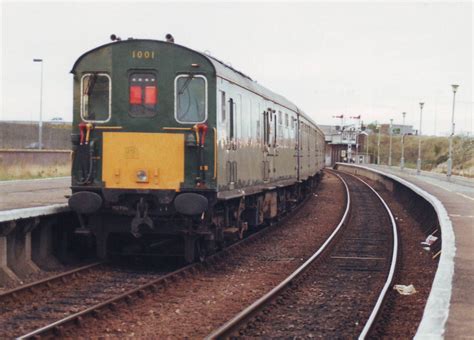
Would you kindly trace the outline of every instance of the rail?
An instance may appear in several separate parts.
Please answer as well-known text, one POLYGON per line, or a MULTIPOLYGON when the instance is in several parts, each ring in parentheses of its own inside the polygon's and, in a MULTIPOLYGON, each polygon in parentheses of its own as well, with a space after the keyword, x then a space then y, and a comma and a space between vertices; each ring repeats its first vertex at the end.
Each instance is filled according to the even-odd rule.
POLYGON ((207 336, 206 339, 210 339, 223 338, 239 325, 244 320, 248 318, 279 293, 293 282, 295 278, 299 276, 307 267, 313 263, 328 246, 342 228, 342 227, 346 222, 349 214, 351 203, 349 189, 346 183, 341 176, 334 174, 340 179, 344 185, 346 190, 346 206, 345 211, 341 220, 329 237, 323 244, 308 260, 289 276, 274 288, 252 304, 246 308, 216 330, 207 336))
POLYGON ((363 180, 356 176, 351 175, 359 180, 369 187, 376 195, 378 197, 385 208, 390 218, 392 226, 393 240, 393 247, 391 263, 389 273, 380 294, 374 307, 360 335, 359 334, 359 339, 365 339, 369 332, 373 326, 376 319, 379 314, 383 301, 385 298, 389 288, 392 284, 395 272, 397 262, 398 252, 398 237, 397 226, 393 215, 391 211, 386 203, 383 199, 370 185, 363 180))
POLYGON ((64 280, 66 277, 76 275, 81 272, 89 270, 105 263, 106 262, 96 262, 90 264, 73 269, 63 273, 46 278, 27 284, 21 286, 16 288, 11 289, 0 294, 0 300, 10 296, 15 297, 19 293, 25 292, 25 291, 40 287, 40 286, 49 285, 54 282, 60 280, 64 280))
MULTIPOLYGON (((88 316, 98 315, 102 311, 106 311, 106 309, 114 310, 119 303, 131 301, 132 297, 144 297, 147 291, 155 291, 159 285, 166 285, 168 281, 174 280, 180 277, 186 277, 186 275, 191 274, 205 266, 209 265, 231 253, 231 251, 240 249, 245 244, 249 244, 264 236, 273 228, 267 227, 256 232, 238 242, 233 244, 221 251, 210 256, 202 263, 194 263, 181 268, 137 287, 129 290, 107 300, 94 305, 37 329, 19 337, 16 339, 29 339, 47 336, 61 336, 65 328, 70 325, 80 325, 83 319, 88 316)), ((278 221, 278 224, 282 224, 301 209, 310 197, 309 194, 297 207, 278 221)), ((348 215, 348 208, 344 214, 348 215)))

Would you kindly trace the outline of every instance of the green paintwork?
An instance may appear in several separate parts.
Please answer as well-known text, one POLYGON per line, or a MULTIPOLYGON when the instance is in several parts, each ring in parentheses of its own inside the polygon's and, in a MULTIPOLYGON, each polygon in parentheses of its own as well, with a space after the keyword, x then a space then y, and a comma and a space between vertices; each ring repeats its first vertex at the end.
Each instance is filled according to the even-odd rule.
MULTIPOLYGON (((152 132, 183 133, 183 131, 164 131, 163 127, 191 127, 195 124, 179 124, 174 117, 174 80, 177 75, 191 73, 204 75, 207 79, 208 89, 208 119, 206 123, 209 127, 204 150, 204 164, 208 164, 208 170, 206 174, 206 184, 209 189, 216 189, 216 182, 212 179, 214 172, 214 160, 213 129, 216 125, 216 82, 214 66, 204 55, 182 46, 159 41, 147 40, 128 40, 104 45, 86 53, 77 60, 71 72, 74 74, 73 125, 73 133, 79 134, 78 124, 82 122, 80 115, 80 102, 81 98, 80 83, 83 74, 93 72, 107 73, 111 77, 112 85, 112 113, 111 120, 106 123, 98 123, 93 125, 123 126, 122 132, 152 132), (156 71, 158 88, 158 114, 153 117, 130 117, 129 112, 129 76, 132 71, 156 71), (132 57, 133 51, 148 51, 154 53, 154 59, 140 59, 132 57), (192 64, 198 64, 200 67, 193 67, 192 64)), ((185 164, 185 182, 182 188, 194 188, 197 171, 197 164, 196 149, 186 147, 185 164)), ((101 139, 103 130, 93 130, 90 138, 96 142, 96 155, 102 159, 101 139)), ((96 175, 92 187, 101 187, 101 161, 96 164, 96 175)), ((74 186, 78 169, 74 168, 72 172, 74 186)))

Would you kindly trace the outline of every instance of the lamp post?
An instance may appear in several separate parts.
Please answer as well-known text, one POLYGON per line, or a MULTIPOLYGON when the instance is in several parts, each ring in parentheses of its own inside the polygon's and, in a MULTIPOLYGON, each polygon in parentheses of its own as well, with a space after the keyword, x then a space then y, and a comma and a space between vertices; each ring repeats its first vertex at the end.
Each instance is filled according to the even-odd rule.
POLYGON ((377 147, 377 165, 380 165, 380 128, 381 128, 379 124, 377 122, 376 126, 378 130, 378 134, 377 147))
POLYGON ((358 139, 359 133, 356 129, 355 134, 356 132, 355 139, 355 149, 356 147, 355 154, 355 163, 359 163, 357 162, 358 156, 358 139))
POLYGON ((449 154, 447 164, 448 162, 447 177, 449 181, 451 179, 452 171, 452 146, 455 129, 454 119, 455 101, 455 96, 459 85, 452 84, 453 96, 452 115, 452 119, 451 123, 452 127, 450 136, 449 137, 449 154))
POLYGON ((403 122, 402 129, 403 129, 401 139, 401 156, 400 167, 403 172, 404 169, 404 165, 405 161, 404 154, 404 138, 405 134, 404 132, 405 124, 405 120, 406 112, 403 112, 402 114, 403 118, 403 122))
POLYGON ((421 102, 419 103, 420 107, 420 122, 419 127, 418 146, 418 150, 417 169, 417 175, 419 175, 421 171, 421 144, 422 126, 422 112, 424 104, 425 103, 421 102))
POLYGON ((367 158, 366 163, 370 163, 369 150, 369 133, 367 132, 365 133, 366 137, 366 156, 367 158))
POLYGON ((390 138, 389 139, 389 154, 388 165, 391 166, 392 166, 392 127, 393 119, 390 119, 389 134, 390 138))
POLYGON ((37 62, 41 63, 41 74, 40 93, 40 100, 39 119, 39 132, 38 143, 39 143, 38 147, 41 151, 42 147, 42 106, 43 86, 43 59, 33 59, 33 62, 37 62))

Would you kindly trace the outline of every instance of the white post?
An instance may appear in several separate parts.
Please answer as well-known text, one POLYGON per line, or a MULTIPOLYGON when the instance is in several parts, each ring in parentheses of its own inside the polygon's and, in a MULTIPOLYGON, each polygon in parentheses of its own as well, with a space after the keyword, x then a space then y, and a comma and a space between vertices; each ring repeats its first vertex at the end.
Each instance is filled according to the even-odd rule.
MULTIPOLYGON (((366 137, 366 144, 367 142, 366 149, 366 163, 370 163, 369 150, 369 133, 366 131, 367 132, 366 137)), ((367 126, 366 129, 367 131, 367 126)))
POLYGON ((389 156, 388 165, 391 166, 392 166, 392 127, 393 119, 390 119, 389 134, 389 156))
POLYGON ((378 132, 377 149, 377 165, 380 165, 380 132, 381 126, 377 124, 378 132))
POLYGON ((452 115, 451 126, 452 126, 451 133, 449 137, 449 152, 447 164, 448 167, 447 172, 447 177, 449 181, 451 179, 452 171, 452 146, 455 129, 454 119, 455 105, 455 96, 459 85, 453 85, 455 84, 452 85, 453 95, 452 115))
POLYGON ((403 172, 404 169, 405 160, 404 155, 404 140, 405 132, 404 134, 405 124, 405 120, 406 112, 403 112, 402 114, 403 118, 403 122, 402 129, 403 129, 401 139, 401 156, 400 167, 403 172))
POLYGON ((425 103, 421 102, 419 103, 420 107, 420 122, 419 126, 418 145, 418 150, 417 169, 417 175, 419 175, 421 171, 421 144, 422 126, 422 112, 424 104, 425 103))
POLYGON ((38 141, 39 145, 38 147, 41 151, 42 147, 42 127, 43 123, 42 118, 42 114, 43 86, 43 59, 33 59, 33 62, 37 62, 41 63, 41 74, 40 93, 40 100, 39 119, 39 129, 38 133, 39 133, 38 141))

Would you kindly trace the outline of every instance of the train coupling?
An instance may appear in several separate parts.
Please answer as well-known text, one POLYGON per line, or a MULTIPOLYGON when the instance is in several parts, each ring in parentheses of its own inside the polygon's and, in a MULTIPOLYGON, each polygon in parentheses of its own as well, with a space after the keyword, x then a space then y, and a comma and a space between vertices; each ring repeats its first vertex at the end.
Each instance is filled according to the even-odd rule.
POLYGON ((150 228, 150 229, 154 229, 154 224, 152 220, 148 215, 148 203, 143 200, 145 199, 141 198, 137 204, 137 208, 136 215, 132 221, 131 226, 131 232, 134 237, 138 238, 142 236, 140 229, 142 226, 146 226, 150 228))

